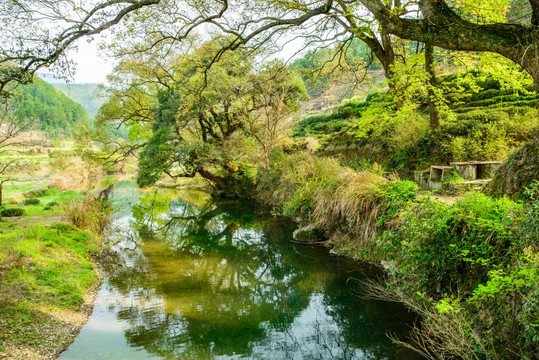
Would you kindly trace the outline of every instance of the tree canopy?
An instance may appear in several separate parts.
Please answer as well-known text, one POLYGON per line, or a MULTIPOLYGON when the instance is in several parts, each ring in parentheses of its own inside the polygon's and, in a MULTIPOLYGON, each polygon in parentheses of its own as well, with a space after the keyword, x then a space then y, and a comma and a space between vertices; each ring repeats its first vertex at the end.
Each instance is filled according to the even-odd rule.
POLYGON ((242 176, 249 172, 247 163, 267 163, 269 152, 283 140, 282 136, 293 113, 299 109, 299 101, 307 99, 306 90, 301 78, 279 61, 274 61, 262 66, 255 66, 255 53, 247 49, 224 53, 217 62, 214 57, 226 39, 221 38, 205 42, 199 47, 166 64, 148 61, 144 65, 132 67, 130 62, 123 62, 122 67, 124 76, 116 78, 116 88, 109 90, 113 95, 102 108, 98 118, 98 124, 124 124, 130 128, 129 140, 144 147, 140 154, 138 184, 144 186, 153 184, 165 174, 174 177, 194 177, 197 173, 207 179, 218 189, 233 188, 234 183, 243 181, 242 176), (209 62, 215 62, 211 67, 207 66, 209 62))
POLYGON ((390 34, 450 50, 490 52, 497 53, 520 65, 533 77, 535 84, 539 87, 539 0, 527 0, 531 13, 522 15, 526 20, 507 20, 508 1, 490 0, 486 1, 468 0, 457 1, 425 0, 411 2, 372 0, 324 0, 310 1, 296 0, 284 2, 275 0, 251 1, 132 0, 94 1, 80 3, 76 1, 22 0, 5 2, 0 7, 3 36, 0 57, 0 90, 6 90, 5 85, 12 81, 29 82, 34 70, 55 64, 68 72, 71 68, 62 56, 66 50, 74 46, 77 39, 98 34, 114 26, 118 40, 112 49, 119 55, 129 52, 158 51, 184 39, 198 28, 208 31, 216 31, 229 36, 229 41, 222 49, 236 49, 241 45, 250 44, 255 47, 271 40, 278 41, 291 32, 304 39, 307 46, 333 40, 352 35, 365 42, 379 59, 391 58, 390 34))

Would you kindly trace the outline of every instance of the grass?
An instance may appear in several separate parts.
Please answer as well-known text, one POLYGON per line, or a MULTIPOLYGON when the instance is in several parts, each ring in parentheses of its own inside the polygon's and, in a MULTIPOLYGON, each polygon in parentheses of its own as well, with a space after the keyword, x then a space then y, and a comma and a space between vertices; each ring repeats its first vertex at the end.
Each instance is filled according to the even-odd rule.
MULTIPOLYGON (((30 358, 53 357, 66 346, 80 316, 72 316, 80 313, 87 291, 97 283, 97 276, 92 258, 100 249, 99 237, 88 231, 83 231, 72 225, 62 222, 66 216, 64 203, 83 200, 82 195, 72 191, 63 192, 53 187, 37 193, 41 196, 29 197, 40 202, 36 205, 20 205, 8 204, 7 207, 23 207, 26 215, 18 218, 0 218, 0 356, 30 358), (53 202, 59 203, 45 211, 47 204, 53 202)), ((25 199, 24 192, 39 190, 39 183, 25 183, 6 187, 5 194, 10 200, 25 199)))

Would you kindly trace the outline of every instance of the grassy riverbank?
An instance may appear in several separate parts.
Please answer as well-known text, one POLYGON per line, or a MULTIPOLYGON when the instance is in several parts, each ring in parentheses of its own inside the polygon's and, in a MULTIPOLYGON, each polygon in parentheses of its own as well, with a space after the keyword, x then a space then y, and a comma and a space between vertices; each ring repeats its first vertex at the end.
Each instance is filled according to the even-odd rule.
POLYGON ((384 265, 388 274, 388 288, 373 286, 368 290, 371 295, 404 302, 423 316, 425 322, 416 330, 415 346, 426 355, 472 359, 534 359, 539 353, 539 310, 537 306, 539 302, 539 250, 537 241, 539 234, 539 188, 537 184, 530 188, 524 201, 517 202, 504 198, 492 198, 477 192, 466 193, 457 203, 449 205, 430 197, 428 193, 420 193, 414 183, 387 177, 377 168, 359 172, 342 167, 336 159, 320 158, 300 153, 291 155, 278 152, 273 154, 270 170, 260 176, 260 200, 291 216, 298 216, 315 225, 330 239, 329 243, 338 253, 384 265))
MULTIPOLYGON (((89 199, 73 191, 63 192, 55 188, 50 188, 22 193, 19 187, 6 187, 5 209, 22 209, 24 215, 15 217, 2 217, 0 221, 0 358, 13 359, 54 359, 72 340, 86 320, 90 312, 94 294, 100 278, 95 266, 94 259, 100 248, 100 239, 91 228, 96 229, 90 224, 77 224, 80 228, 70 224, 70 219, 76 219, 75 212, 87 211, 86 216, 102 219, 102 214, 91 214, 95 209, 88 207, 89 199)), ((26 184, 24 188, 31 188, 30 184, 26 184)))

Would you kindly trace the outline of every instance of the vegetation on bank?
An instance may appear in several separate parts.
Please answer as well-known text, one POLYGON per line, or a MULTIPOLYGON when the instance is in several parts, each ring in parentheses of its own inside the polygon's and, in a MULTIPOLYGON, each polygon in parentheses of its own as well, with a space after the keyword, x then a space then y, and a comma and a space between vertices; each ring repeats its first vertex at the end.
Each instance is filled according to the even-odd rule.
POLYGON ((430 128, 427 113, 428 107, 425 89, 416 85, 398 109, 394 97, 388 92, 369 94, 364 101, 345 100, 333 113, 316 115, 302 119, 294 129, 294 136, 300 140, 306 137, 315 138, 319 144, 317 150, 320 155, 340 157, 344 163, 356 168, 377 163, 390 171, 397 171, 401 176, 410 177, 413 170, 421 170, 431 164, 448 164, 452 161, 487 160, 503 160, 510 153, 531 139, 539 126, 539 96, 524 84, 504 84, 501 74, 484 73, 479 71, 457 73, 439 77, 439 97, 444 109, 442 113, 444 119, 439 128, 430 128))
POLYGON ((453 205, 447 205, 424 194, 418 194, 416 185, 412 182, 384 177, 379 168, 357 172, 342 167, 335 159, 319 158, 301 153, 289 155, 275 151, 268 171, 260 175, 259 200, 291 216, 298 216, 322 229, 338 253, 384 265, 389 275, 388 280, 389 291, 384 291, 383 298, 405 302, 424 317, 424 323, 416 329, 415 343, 410 345, 431 358, 496 359, 535 359, 539 353, 539 290, 538 260, 539 182, 533 183, 526 191, 525 201, 516 202, 505 198, 492 198, 477 192, 471 192, 453 205))
POLYGON ((99 276, 95 269, 94 258, 102 247, 99 232, 109 217, 102 203, 89 196, 84 196, 72 191, 63 192, 55 188, 35 189, 22 194, 13 192, 8 188, 8 204, 3 206, 0 222, 0 357, 28 359, 56 357, 70 342, 84 322, 90 309, 90 290, 96 287, 99 276), (5 215, 20 215, 15 217, 5 215))
MULTIPOLYGON (((163 64, 156 63, 125 62, 118 67, 119 74, 130 75, 111 77, 118 82, 110 90, 112 97, 101 109, 97 124, 105 128, 127 126, 130 133, 127 140, 103 153, 95 153, 95 158, 107 161, 140 150, 138 181, 139 186, 150 186, 167 174, 172 178, 201 176, 213 187, 215 196, 253 197, 284 214, 301 218, 325 233, 336 252, 383 265, 388 272, 387 288, 371 288, 375 295, 403 302, 422 315, 423 320, 409 345, 430 358, 497 359, 532 359, 538 356, 537 261, 538 257, 537 228, 537 172, 533 162, 517 186, 522 199, 495 198, 476 192, 467 193, 453 204, 444 204, 427 193, 418 192, 418 185, 398 179, 411 177, 412 171, 436 163, 443 165, 453 161, 480 160, 502 160, 535 136, 539 125, 538 98, 532 87, 532 81, 518 68, 499 59, 481 55, 474 60, 488 62, 478 70, 466 71, 455 66, 434 85, 426 65, 426 54, 403 52, 406 61, 394 65, 387 91, 368 95, 365 101, 347 100, 333 113, 304 118, 291 129, 294 114, 305 90, 295 75, 280 62, 259 71, 246 60, 238 63, 240 52, 223 54, 222 59, 207 71, 198 62, 204 63, 223 39, 218 37, 168 64, 176 76, 164 85, 161 77, 153 75, 163 64), (134 83, 125 90, 126 77, 134 83), (433 110, 438 112, 437 121, 433 121, 433 110), (176 71, 177 64, 189 64, 176 71)), ((506 171, 499 182, 509 182, 516 172, 506 171)), ((516 158, 533 157, 533 148, 530 152, 515 152, 516 158)), ((331 83, 332 77, 328 76, 321 89, 331 83)), ((511 159, 501 169, 508 169, 511 159)))

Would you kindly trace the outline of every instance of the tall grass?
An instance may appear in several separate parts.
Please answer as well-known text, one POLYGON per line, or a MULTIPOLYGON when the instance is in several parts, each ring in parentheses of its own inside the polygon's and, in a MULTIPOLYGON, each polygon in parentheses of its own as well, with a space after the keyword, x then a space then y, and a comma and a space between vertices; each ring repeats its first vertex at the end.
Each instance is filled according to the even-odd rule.
POLYGON ((96 234, 102 234, 110 222, 109 216, 111 211, 109 205, 104 201, 97 199, 90 195, 83 198, 65 200, 63 206, 67 220, 81 230, 87 230, 96 234))
MULTIPOLYGON (((295 217, 301 217, 304 221, 312 223, 319 229, 323 231, 328 238, 339 238, 344 234, 351 235, 357 244, 361 243, 371 249, 373 235, 378 231, 380 212, 385 211, 391 207, 388 201, 395 201, 382 190, 391 187, 392 182, 373 170, 367 170, 356 172, 340 165, 337 159, 331 158, 322 158, 302 153, 288 155, 277 151, 272 154, 272 161, 268 170, 262 173, 259 180, 258 197, 261 202, 278 208, 287 215, 295 217)), ((415 188, 411 187, 410 191, 415 193, 415 188)))

